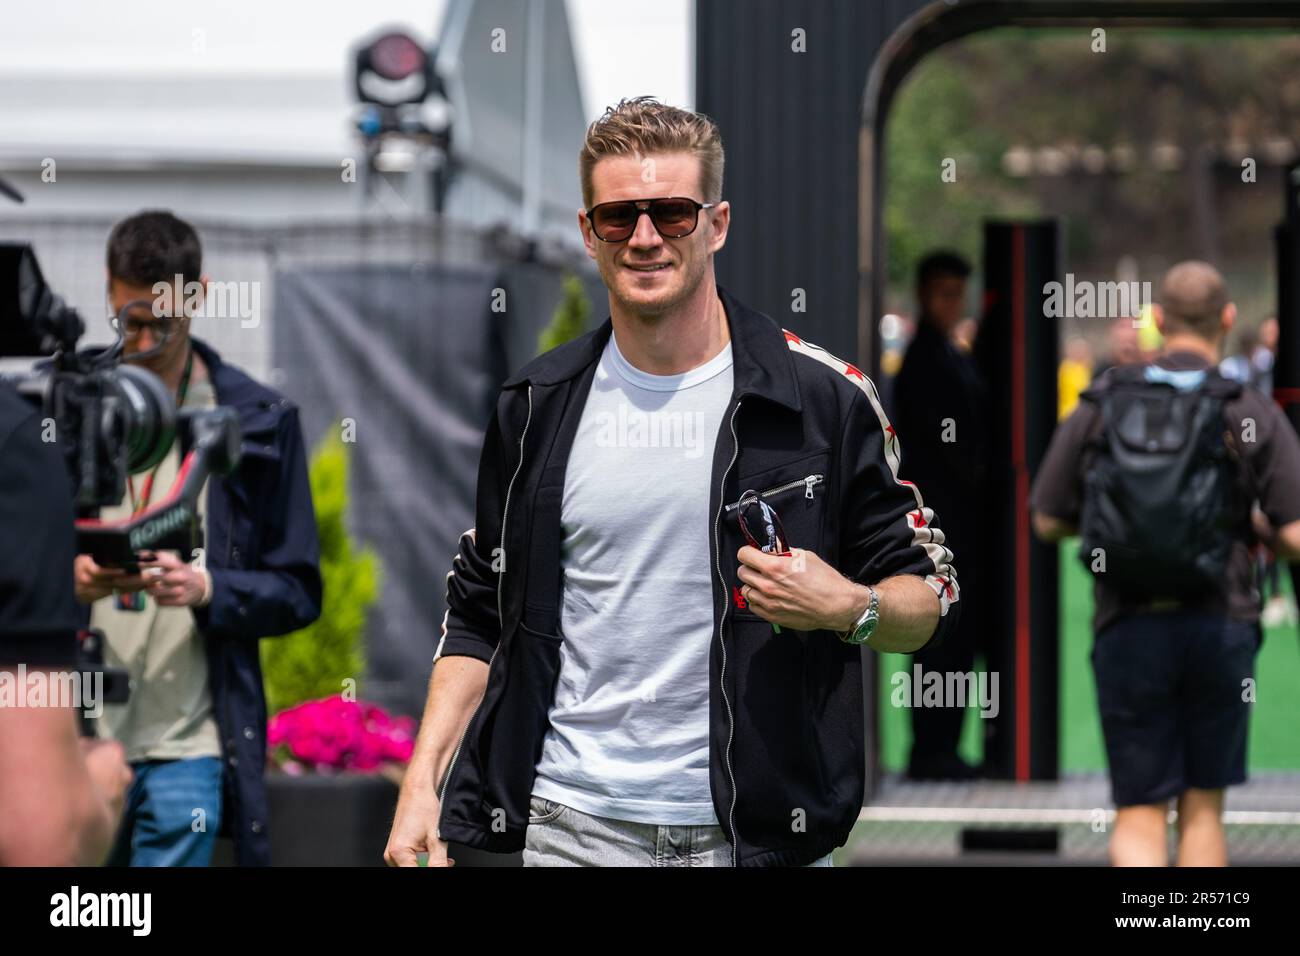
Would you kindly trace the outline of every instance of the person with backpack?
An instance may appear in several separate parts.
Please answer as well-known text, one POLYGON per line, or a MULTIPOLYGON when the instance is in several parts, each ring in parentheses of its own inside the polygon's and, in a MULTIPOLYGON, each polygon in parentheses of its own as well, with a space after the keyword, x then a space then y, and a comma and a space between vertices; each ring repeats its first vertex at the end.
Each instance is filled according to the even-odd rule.
POLYGON ((1300 439, 1279 408, 1259 393, 1218 373, 1221 347, 1237 313, 1220 273, 1206 262, 1188 261, 1172 267, 1163 280, 1155 318, 1166 341, 1154 361, 1113 367, 1083 394, 1075 412, 1058 426, 1034 482, 1030 501, 1035 531, 1048 542, 1079 533, 1079 557, 1094 575, 1094 646, 1091 654, 1116 813, 1109 854, 1115 865, 1165 865, 1168 803, 1177 800, 1178 865, 1227 865, 1222 815, 1225 788, 1245 782, 1249 711, 1254 695, 1254 660, 1262 639, 1259 593, 1248 549, 1259 538, 1285 560, 1300 559, 1300 439))

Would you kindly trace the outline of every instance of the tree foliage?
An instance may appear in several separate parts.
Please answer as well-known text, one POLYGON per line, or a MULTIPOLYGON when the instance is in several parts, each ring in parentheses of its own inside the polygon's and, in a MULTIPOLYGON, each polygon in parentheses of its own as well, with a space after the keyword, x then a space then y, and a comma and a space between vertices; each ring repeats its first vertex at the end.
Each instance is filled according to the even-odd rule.
POLYGON ((562 297, 554 313, 551 322, 539 333, 538 346, 538 354, 546 352, 581 335, 586 331, 592 307, 581 281, 576 274, 568 273, 564 279, 562 297))
POLYGON ((261 641, 261 660, 269 713, 273 714, 304 701, 340 694, 348 687, 345 680, 359 681, 365 666, 363 641, 368 614, 378 595, 380 572, 379 560, 372 548, 359 549, 346 527, 349 466, 348 447, 335 432, 329 432, 312 453, 309 472, 321 551, 320 566, 323 583, 322 615, 312 625, 285 636, 261 641))

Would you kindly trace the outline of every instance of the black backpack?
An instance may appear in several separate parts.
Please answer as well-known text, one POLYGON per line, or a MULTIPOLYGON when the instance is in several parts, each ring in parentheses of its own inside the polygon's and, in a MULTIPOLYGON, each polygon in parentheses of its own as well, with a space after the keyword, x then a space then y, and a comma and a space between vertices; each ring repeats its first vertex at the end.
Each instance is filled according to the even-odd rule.
POLYGON ((1080 397, 1097 404, 1102 422, 1091 444, 1095 453, 1085 478, 1080 528, 1080 560, 1119 592, 1134 599, 1193 599, 1221 591, 1234 532, 1248 516, 1240 494, 1235 451, 1225 438, 1224 404, 1242 393, 1241 384, 1222 377, 1215 369, 1171 371, 1152 364, 1115 367, 1080 397), (1098 548, 1104 552, 1104 574, 1096 565, 1098 548))

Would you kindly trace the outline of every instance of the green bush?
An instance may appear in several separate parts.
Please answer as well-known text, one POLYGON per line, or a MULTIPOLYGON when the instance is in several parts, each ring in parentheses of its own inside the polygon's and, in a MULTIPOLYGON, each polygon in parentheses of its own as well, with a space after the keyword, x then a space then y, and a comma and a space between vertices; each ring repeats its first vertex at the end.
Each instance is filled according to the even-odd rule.
POLYGON ((316 622, 289 635, 261 642, 261 658, 269 715, 305 701, 338 694, 345 690, 344 679, 359 680, 365 666, 363 639, 368 611, 377 598, 380 576, 379 560, 372 548, 359 549, 344 525, 348 500, 349 459, 347 446, 336 432, 330 431, 312 453, 309 472, 321 551, 320 566, 323 583, 322 613, 316 622))
POLYGON ((548 326, 539 334, 538 347, 538 354, 544 353, 584 333, 587 329, 587 325, 591 310, 591 304, 586 294, 581 280, 575 275, 571 273, 564 278, 562 299, 558 305, 548 326))

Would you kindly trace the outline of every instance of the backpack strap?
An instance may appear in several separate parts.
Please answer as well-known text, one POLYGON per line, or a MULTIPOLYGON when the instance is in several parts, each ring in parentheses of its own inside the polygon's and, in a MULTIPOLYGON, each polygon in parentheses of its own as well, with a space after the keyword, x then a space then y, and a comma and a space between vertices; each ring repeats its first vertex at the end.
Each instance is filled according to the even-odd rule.
POLYGON ((1094 409, 1094 419, 1084 435, 1081 462, 1085 471, 1091 470, 1093 458, 1102 451, 1106 443, 1105 434, 1109 419, 1106 398, 1115 387, 1130 387, 1142 381, 1142 365, 1122 365, 1109 367, 1096 377, 1079 396, 1080 402, 1088 402, 1094 409))
POLYGON ((1240 396, 1244 387, 1242 382, 1224 376, 1217 367, 1210 367, 1207 372, 1203 388, 1210 394, 1222 399, 1225 403, 1240 396))
POLYGON ((1086 400, 1099 405, 1103 396, 1112 388, 1119 385, 1137 384, 1143 380, 1143 371, 1145 367, 1141 365, 1110 366, 1096 377, 1078 397, 1082 400, 1086 400))
POLYGON ((1246 489, 1251 505, 1260 498, 1261 484, 1249 458, 1241 447, 1237 435, 1237 428, 1240 423, 1229 420, 1228 403, 1241 396, 1244 390, 1243 383, 1215 373, 1222 384, 1216 384, 1216 388, 1222 393, 1222 408, 1225 444, 1231 457, 1238 463, 1245 479, 1246 489))

